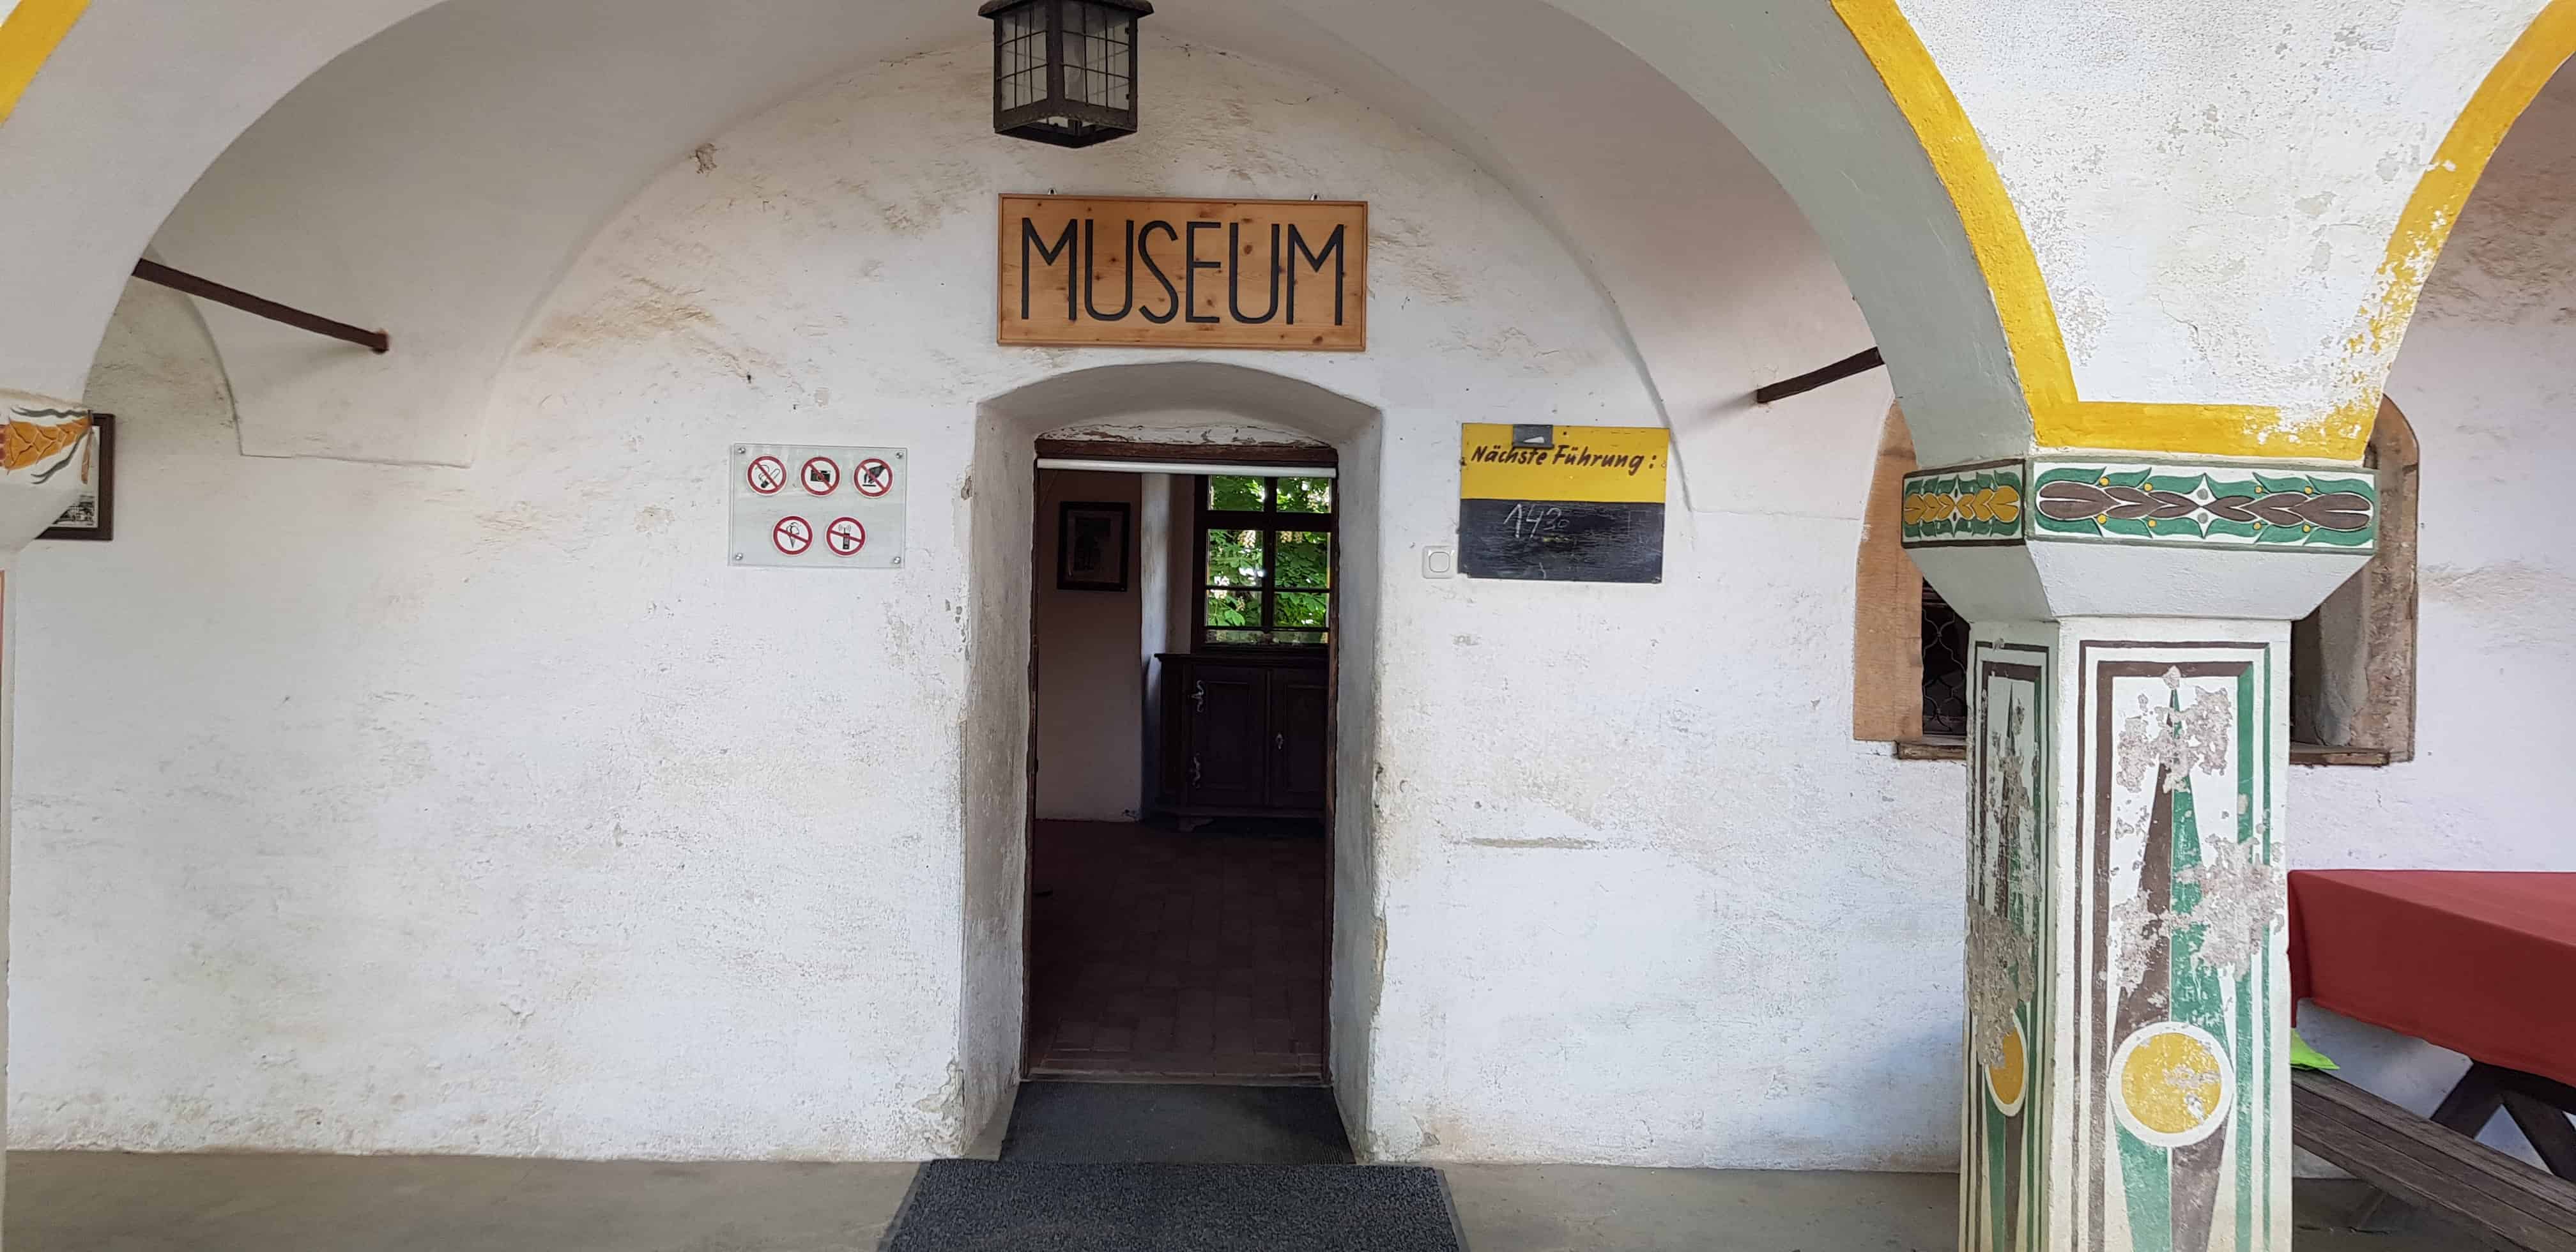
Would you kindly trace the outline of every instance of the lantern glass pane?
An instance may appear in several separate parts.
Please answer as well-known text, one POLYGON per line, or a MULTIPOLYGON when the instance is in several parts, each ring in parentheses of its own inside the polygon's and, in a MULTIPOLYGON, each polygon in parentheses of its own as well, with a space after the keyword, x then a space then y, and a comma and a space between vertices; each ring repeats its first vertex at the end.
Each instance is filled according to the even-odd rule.
POLYGON ((1076 0, 1068 6, 1065 42, 1066 68, 1066 96, 1073 101, 1124 111, 1133 108, 1133 85, 1129 74, 1131 46, 1135 31, 1131 12, 1076 0))
POLYGON ((1042 5, 1031 5, 998 16, 1001 52, 997 67, 1001 75, 999 97, 1003 108, 1020 107, 1043 99, 1046 89, 1045 45, 1046 41, 1042 5))

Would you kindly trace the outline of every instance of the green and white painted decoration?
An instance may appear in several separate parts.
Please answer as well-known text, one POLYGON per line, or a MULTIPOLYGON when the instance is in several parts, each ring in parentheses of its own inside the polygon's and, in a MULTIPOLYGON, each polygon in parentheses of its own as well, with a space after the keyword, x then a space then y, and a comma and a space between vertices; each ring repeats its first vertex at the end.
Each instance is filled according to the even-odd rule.
POLYGON ((2000 461, 1910 474, 1904 481, 1902 537, 1907 546, 1922 546, 2014 542, 2022 536, 2025 469, 2023 461, 2000 461))
POLYGON ((2287 1159, 2285 890, 2275 833, 2277 765, 2284 755, 2273 707, 2285 648, 2275 643, 2086 640, 2079 646, 2079 725, 2086 726, 2086 779, 2078 805, 2079 840, 2092 848, 2075 888, 2095 966, 2083 1007, 2082 1064, 2103 1079, 2082 1113, 2076 1138, 2090 1186, 2078 1200, 2092 1248, 2286 1250, 2286 1183, 2273 1166, 2287 1159))
POLYGON ((1904 479, 1902 538, 1908 548, 2009 544, 2052 541, 2281 549, 2312 548, 2368 553, 2377 549, 2380 502, 2374 472, 2359 467, 2269 464, 2260 467, 2130 461, 2035 459, 1986 463, 1919 471, 1904 479))
POLYGON ((2080 627, 2061 623, 1978 624, 1971 651, 1967 1064, 1960 1248, 1978 1252, 2291 1252, 2288 1202, 2287 979, 2277 777, 2285 767, 2286 626, 2138 621, 2107 638, 2094 618, 2080 627))
POLYGON ((2340 468, 2276 470, 2131 463, 2127 464, 2033 462, 2033 497, 2029 515, 2029 538, 2110 538, 2137 541, 2264 545, 2321 545, 2370 551, 2376 545, 2379 500, 2375 480, 2368 470, 2340 468))
POLYGON ((2047 1114, 2057 1075, 2047 1061, 2053 1048, 2056 989, 2043 955, 2047 867, 2052 856, 2046 802, 2051 654, 2043 645, 1980 637, 1971 650, 1972 718, 1970 749, 1976 783, 1970 794, 1967 948, 1968 1046, 1960 1246, 1966 1252, 2010 1252, 2047 1247, 2047 1114))

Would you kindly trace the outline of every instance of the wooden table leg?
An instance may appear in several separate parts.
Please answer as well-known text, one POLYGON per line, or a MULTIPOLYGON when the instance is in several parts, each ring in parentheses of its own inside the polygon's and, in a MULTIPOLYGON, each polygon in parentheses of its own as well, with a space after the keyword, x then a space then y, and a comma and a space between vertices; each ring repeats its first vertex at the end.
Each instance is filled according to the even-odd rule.
MULTIPOLYGON (((2505 1080, 2513 1071, 2475 1061, 2429 1118, 2432 1122, 2452 1131, 2475 1139, 2505 1103, 2505 1080)), ((2368 1233, 2391 1233, 2402 1226, 2409 1207, 2383 1191, 2374 1190, 2355 1210, 2349 1222, 2352 1229, 2368 1233)))
POLYGON ((2561 1178, 2576 1181, 2576 1125, 2571 1125, 2566 1113, 2519 1091, 2509 1091, 2504 1094, 2504 1106, 2551 1171, 2561 1178))
POLYGON ((2543 1088, 2534 1091, 2532 1083, 2518 1081, 2502 1095, 2504 1106, 2549 1169, 2560 1178, 2576 1181, 2576 1126, 2568 1118, 2576 1103, 2576 1093, 2545 1079, 2536 1079, 2543 1088))

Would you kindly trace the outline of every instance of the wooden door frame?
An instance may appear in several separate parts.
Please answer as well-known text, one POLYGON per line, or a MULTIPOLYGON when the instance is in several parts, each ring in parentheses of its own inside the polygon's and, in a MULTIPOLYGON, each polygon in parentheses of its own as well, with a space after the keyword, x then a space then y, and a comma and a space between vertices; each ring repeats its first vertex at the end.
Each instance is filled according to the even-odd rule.
MULTIPOLYGON (((1021 1043, 1015 1080, 1029 1082, 1034 1062, 1034 872, 1038 769, 1040 646, 1038 585, 1045 555, 1040 548, 1042 470, 1036 460, 1148 461, 1221 467, 1247 465, 1340 468, 1339 446, 1169 444, 1106 439, 1069 440, 1041 437, 1034 440, 1027 584, 1030 588, 1027 728, 1024 749, 1025 787, 1022 890, 1021 1043)), ((1342 607, 1345 596, 1342 492, 1337 476, 1333 536, 1328 558, 1328 633, 1325 662, 1327 692, 1322 952, 1324 1010, 1323 1081, 1328 1088, 1335 1084, 1334 944, 1337 924, 1341 703, 1342 607)), ((1194 653, 1200 644, 1194 626, 1188 641, 1194 653)), ((1196 508, 1186 524, 1196 527, 1196 508)))

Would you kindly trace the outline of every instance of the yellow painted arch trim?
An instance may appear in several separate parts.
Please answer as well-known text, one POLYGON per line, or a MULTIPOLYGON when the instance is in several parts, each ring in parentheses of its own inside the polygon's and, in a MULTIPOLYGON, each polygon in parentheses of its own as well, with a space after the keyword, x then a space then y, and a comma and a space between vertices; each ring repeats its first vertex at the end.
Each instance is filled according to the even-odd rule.
POLYGON ((27 87, 88 7, 89 0, 21 0, 0 25, 0 123, 6 123, 27 87))
POLYGON ((2390 243, 2380 297, 2351 349, 2354 360, 2370 362, 2352 379, 2355 397, 2320 426, 2284 425, 2277 407, 2239 404, 2176 404, 2087 400, 2079 397, 2056 311, 2019 213, 1966 113, 1896 0, 1832 0, 1833 7, 1868 56, 1950 195, 1989 289, 2032 416, 2034 440, 2038 445, 2262 457, 2358 458, 2365 449, 2388 358, 2453 223, 2502 137, 2560 65, 2576 52, 2576 0, 2552 0, 2479 87, 2428 168, 2390 243))
POLYGON ((2357 426, 2365 440, 2379 405, 2378 385, 2415 310, 2422 290, 2461 213, 2503 138, 2563 64, 2576 54, 2576 0, 2550 0, 2486 76, 2448 132, 2401 215, 2379 273, 2380 289, 2376 306, 2366 311, 2363 329, 2346 347, 2350 358, 2363 363, 2371 375, 2354 378, 2357 393, 2335 416, 2336 427, 2357 426))

